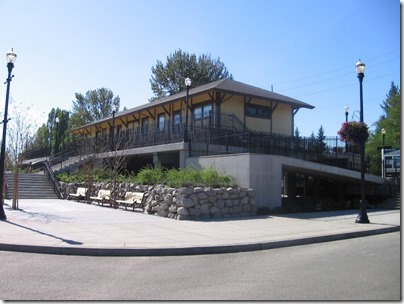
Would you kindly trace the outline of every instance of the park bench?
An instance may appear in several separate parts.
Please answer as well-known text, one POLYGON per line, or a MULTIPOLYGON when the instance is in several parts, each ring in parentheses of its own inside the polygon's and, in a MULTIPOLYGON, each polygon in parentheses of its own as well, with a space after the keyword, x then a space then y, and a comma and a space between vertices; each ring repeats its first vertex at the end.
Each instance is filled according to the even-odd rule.
POLYGON ((145 193, 143 192, 126 192, 124 196, 124 199, 120 200, 116 200, 117 204, 125 207, 126 210, 128 206, 129 208, 131 205, 134 212, 135 208, 139 208, 143 210, 144 212, 144 205, 145 193))
POLYGON ((78 187, 76 191, 76 193, 69 193, 67 199, 68 197, 68 200, 74 199, 78 201, 82 200, 86 198, 87 188, 82 187, 78 187))
POLYGON ((90 200, 97 202, 100 206, 100 204, 102 205, 105 203, 109 203, 111 206, 110 199, 111 192, 110 190, 106 190, 100 189, 98 192, 97 196, 94 196, 90 197, 90 200))

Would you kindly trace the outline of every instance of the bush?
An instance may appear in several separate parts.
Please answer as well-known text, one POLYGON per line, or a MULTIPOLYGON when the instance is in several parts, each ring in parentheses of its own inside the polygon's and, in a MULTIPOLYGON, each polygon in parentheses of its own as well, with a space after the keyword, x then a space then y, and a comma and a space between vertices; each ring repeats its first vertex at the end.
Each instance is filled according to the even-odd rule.
MULTIPOLYGON (((167 169, 158 164, 154 169, 150 164, 138 172, 138 175, 123 174, 118 176, 118 182, 134 182, 145 185, 164 184, 170 187, 177 188, 184 186, 224 187, 235 187, 236 185, 232 177, 225 175, 220 175, 215 169, 199 169, 195 167, 190 167, 183 169, 167 169)), ((80 182, 87 180, 86 176, 88 172, 79 171, 72 174, 62 173, 57 176, 58 180, 69 183, 80 182)), ((107 169, 96 169, 92 171, 93 180, 96 182, 107 182, 111 181, 111 172, 107 169)))
POLYGON ((165 173, 162 167, 159 165, 155 168, 154 168, 150 165, 148 165, 148 166, 140 171, 137 175, 135 179, 138 183, 142 184, 146 184, 150 185, 155 184, 164 184, 165 182, 165 173))
POLYGON ((167 171, 166 176, 167 185, 170 187, 192 186, 217 187, 235 186, 233 179, 229 176, 219 175, 217 171, 213 169, 198 169, 194 167, 183 169, 178 170, 176 169, 172 169, 167 171))

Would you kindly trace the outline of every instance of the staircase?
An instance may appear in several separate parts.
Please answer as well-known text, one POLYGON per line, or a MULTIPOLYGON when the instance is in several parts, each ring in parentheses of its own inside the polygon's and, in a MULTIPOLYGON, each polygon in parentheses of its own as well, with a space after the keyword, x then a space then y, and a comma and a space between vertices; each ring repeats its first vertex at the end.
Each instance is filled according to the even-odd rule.
POLYGON ((77 170, 82 163, 89 159, 93 157, 92 155, 87 155, 85 156, 79 156, 69 157, 66 159, 61 163, 60 162, 52 166, 52 171, 56 174, 58 174, 64 172, 73 172, 77 170))
POLYGON ((392 195, 382 203, 377 205, 378 208, 389 209, 400 209, 401 207, 401 194, 400 187, 398 187, 392 191, 392 195))
MULTIPOLYGON (((19 173, 19 199, 57 199, 58 197, 48 179, 47 175, 43 174, 35 174, 19 173)), ((7 186, 6 195, 6 199, 12 199, 13 195, 14 183, 14 174, 10 173, 6 173, 5 177, 6 177, 7 186)))

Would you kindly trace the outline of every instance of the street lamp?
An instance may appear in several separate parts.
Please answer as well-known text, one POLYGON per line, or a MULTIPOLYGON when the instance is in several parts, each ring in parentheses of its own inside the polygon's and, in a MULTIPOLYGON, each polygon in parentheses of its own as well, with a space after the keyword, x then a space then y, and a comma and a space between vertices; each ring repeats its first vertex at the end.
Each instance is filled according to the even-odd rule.
MULTIPOLYGON (((370 223, 367 215, 366 208, 365 189, 366 191, 365 184, 365 140, 360 143, 361 177, 360 189, 361 193, 360 208, 358 216, 355 223, 370 223)), ((355 67, 359 81, 360 87, 360 121, 362 124, 364 120, 363 109, 363 91, 362 86, 364 75, 365 68, 365 64, 359 60, 356 64, 355 67)))
POLYGON ((10 76, 17 56, 12 50, 6 54, 7 60, 8 76, 5 84, 7 84, 6 95, 5 106, 4 110, 3 131, 1 147, 0 153, 0 220, 6 220, 6 216, 4 211, 4 207, 3 207, 5 195, 4 190, 4 183, 5 175, 4 177, 5 152, 6 134, 8 118, 8 103, 9 99, 10 83, 14 75, 10 76))
MULTIPOLYGON (((347 123, 348 121, 349 107, 346 105, 344 108, 345 115, 346 121, 347 123)), ((345 145, 345 151, 347 154, 348 150, 348 144, 346 140, 345 145)))
POLYGON ((348 122, 349 108, 350 107, 346 105, 344 108, 345 115, 346 121, 347 122, 348 122))
POLYGON ((112 109, 112 136, 111 141, 112 139, 112 151, 115 151, 115 142, 114 137, 115 129, 114 131, 115 127, 115 120, 116 106, 113 106, 112 109))
POLYGON ((383 127, 381 130, 382 136, 382 177, 384 178, 386 177, 385 166, 385 157, 384 159, 385 153, 385 137, 386 131, 383 127))
POLYGON ((55 145, 54 150, 54 154, 55 154, 59 152, 58 149, 59 144, 58 141, 59 136, 58 135, 58 129, 59 121, 59 117, 56 117, 55 120, 55 130, 54 134, 55 138, 54 143, 55 145))
POLYGON ((187 89, 186 94, 186 114, 185 121, 184 138, 184 142, 188 142, 188 117, 189 99, 189 89, 191 85, 191 80, 190 78, 186 78, 185 80, 185 84, 187 89))

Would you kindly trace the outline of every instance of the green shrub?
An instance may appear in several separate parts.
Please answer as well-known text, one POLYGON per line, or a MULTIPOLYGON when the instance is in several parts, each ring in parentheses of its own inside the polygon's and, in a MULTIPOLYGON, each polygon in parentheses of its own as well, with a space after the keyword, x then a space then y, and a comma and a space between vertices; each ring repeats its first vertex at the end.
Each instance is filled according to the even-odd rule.
POLYGON ((160 184, 165 183, 165 173, 163 167, 160 166, 162 165, 157 165, 155 169, 150 165, 148 165, 148 166, 141 170, 137 175, 135 179, 138 183, 142 184, 146 184, 150 185, 155 184, 160 184))
MULTIPOLYGON (((177 188, 184 186, 223 187, 235 187, 236 185, 232 177, 225 175, 221 175, 214 169, 199 169, 195 167, 190 167, 183 169, 167 169, 158 164, 155 169, 150 165, 149 165, 139 171, 137 175, 126 173, 118 176, 117 182, 134 182, 145 185, 164 184, 170 187, 177 188)), ((90 172, 84 170, 76 172, 70 175, 65 172, 58 175, 57 177, 59 181, 70 183, 87 181, 90 173, 94 182, 109 182, 112 178, 112 172, 108 169, 95 169, 90 172)))

